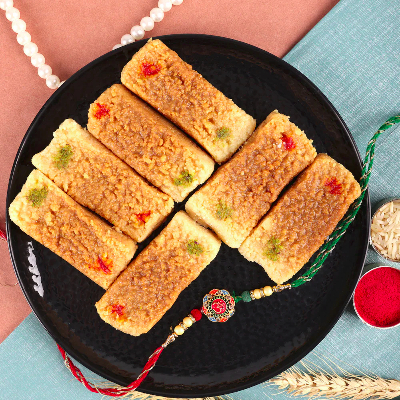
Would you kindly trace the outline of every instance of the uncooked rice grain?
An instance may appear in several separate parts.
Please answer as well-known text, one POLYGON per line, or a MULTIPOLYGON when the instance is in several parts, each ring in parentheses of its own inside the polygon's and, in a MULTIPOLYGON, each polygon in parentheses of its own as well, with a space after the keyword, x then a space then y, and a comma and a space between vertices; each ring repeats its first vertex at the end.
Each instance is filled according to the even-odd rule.
POLYGON ((385 257, 393 260, 400 261, 400 200, 394 200, 381 207, 376 213, 373 218, 371 228, 371 241, 375 248, 385 257))

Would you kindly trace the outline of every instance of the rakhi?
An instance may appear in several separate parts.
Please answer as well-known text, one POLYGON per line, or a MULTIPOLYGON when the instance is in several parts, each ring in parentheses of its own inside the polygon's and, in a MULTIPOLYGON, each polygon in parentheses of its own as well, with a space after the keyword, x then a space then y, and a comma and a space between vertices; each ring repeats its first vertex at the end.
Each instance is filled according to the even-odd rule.
MULTIPOLYGON (((235 314, 235 304, 241 301, 248 303, 267 297, 284 290, 298 287, 310 281, 322 267, 326 259, 333 250, 356 216, 360 208, 365 195, 372 170, 374 159, 376 141, 383 132, 400 122, 400 114, 387 120, 372 137, 367 146, 366 153, 363 163, 362 174, 360 181, 361 194, 355 201, 345 216, 340 222, 321 248, 311 266, 305 273, 291 283, 254 289, 249 291, 245 291, 238 295, 225 289, 214 289, 204 296, 202 306, 193 310, 176 326, 171 334, 167 337, 166 341, 151 354, 141 373, 136 380, 126 387, 100 388, 86 380, 80 369, 75 366, 71 359, 61 347, 57 345, 67 367, 76 379, 92 392, 115 397, 121 397, 137 389, 156 364, 164 349, 197 322, 201 320, 204 314, 212 322, 225 322, 235 314)), ((5 233, 1 231, 1 237, 5 239, 5 233)))

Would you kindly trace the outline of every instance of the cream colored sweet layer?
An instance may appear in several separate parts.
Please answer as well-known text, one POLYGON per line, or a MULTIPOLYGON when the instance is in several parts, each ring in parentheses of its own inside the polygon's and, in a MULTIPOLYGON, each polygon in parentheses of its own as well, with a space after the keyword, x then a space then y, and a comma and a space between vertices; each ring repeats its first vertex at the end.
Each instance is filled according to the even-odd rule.
POLYGON ((82 207, 61 190, 49 179, 38 170, 34 170, 29 176, 21 191, 10 205, 9 214, 12 221, 26 233, 64 259, 81 272, 105 289, 107 289, 132 258, 137 247, 133 240, 113 229, 97 217, 82 207))
POLYGON ((172 210, 174 204, 172 198, 146 183, 139 175, 117 157, 72 119, 66 119, 54 133, 54 138, 46 149, 32 157, 32 164, 55 182, 62 189, 78 202, 96 212, 138 242, 142 241, 148 237, 152 231, 158 227, 172 210))
POLYGON ((231 160, 221 167, 217 171, 207 183, 189 199, 186 205, 186 210, 192 218, 205 225, 211 227, 228 246, 238 248, 254 227, 270 208, 270 204, 275 201, 282 190, 293 178, 314 160, 316 153, 312 143, 300 129, 290 122, 287 116, 274 111, 267 118, 257 129, 243 147, 231 160))
POLYGON ((185 212, 179 211, 167 226, 138 256, 118 278, 96 305, 97 311, 102 319, 117 329, 134 336, 148 332, 174 303, 179 295, 200 273, 216 256, 220 247, 220 241, 209 231, 195 223, 185 212))
POLYGON ((200 184, 206 181, 214 170, 214 162, 210 157, 167 120, 121 85, 116 84, 105 91, 91 106, 89 111, 88 128, 91 133, 115 154, 153 184, 169 195, 176 201, 181 201, 200 184))
POLYGON ((173 51, 159 40, 152 40, 140 49, 123 69, 121 77, 122 83, 180 127, 202 145, 213 157, 218 162, 225 162, 252 133, 256 124, 256 120, 242 110, 230 99, 225 96, 186 63, 173 51))
POLYGON ((299 177, 291 188, 282 197, 239 248, 239 252, 247 259, 262 265, 272 280, 279 284, 286 281, 296 274, 318 249, 333 231, 352 203, 361 193, 359 184, 345 167, 325 154, 319 154, 315 160, 299 177))

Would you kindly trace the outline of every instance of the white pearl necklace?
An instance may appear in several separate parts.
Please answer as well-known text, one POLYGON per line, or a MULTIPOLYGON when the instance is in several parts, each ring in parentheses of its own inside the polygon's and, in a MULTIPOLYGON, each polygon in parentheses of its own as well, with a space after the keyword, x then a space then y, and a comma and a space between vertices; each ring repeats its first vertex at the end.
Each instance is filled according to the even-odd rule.
MULTIPOLYGON (((38 75, 42 78, 46 80, 46 85, 51 89, 56 89, 62 85, 64 81, 61 82, 57 75, 52 74, 52 69, 49 65, 45 64, 45 58, 42 54, 38 52, 38 47, 35 43, 31 42, 31 36, 26 30, 26 23, 20 17, 20 11, 13 6, 13 0, 0 0, 0 8, 6 12, 6 18, 12 22, 12 29, 17 35, 17 42, 23 46, 23 50, 26 56, 30 57, 32 65, 38 68, 38 75)), ((114 45, 113 50, 143 38, 146 32, 151 31, 154 27, 155 22, 160 22, 164 17, 164 13, 171 10, 172 6, 182 4, 183 0, 158 0, 158 8, 153 8, 150 12, 150 16, 143 17, 138 25, 133 26, 129 34, 122 35, 121 44, 114 45)))

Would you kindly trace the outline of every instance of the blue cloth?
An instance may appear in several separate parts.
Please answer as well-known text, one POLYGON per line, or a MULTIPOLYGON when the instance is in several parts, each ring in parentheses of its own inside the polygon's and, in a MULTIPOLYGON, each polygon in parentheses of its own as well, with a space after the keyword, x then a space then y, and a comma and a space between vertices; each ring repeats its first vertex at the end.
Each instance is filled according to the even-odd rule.
MULTIPOLYGON (((364 153, 369 138, 387 118, 400 112, 400 11, 398 0, 343 0, 284 58, 311 79, 325 94, 339 111, 353 134, 361 153, 364 153)), ((65 400, 74 399, 100 399, 99 395, 89 393, 81 384, 74 380, 63 364, 53 341, 32 314, 0 345, 0 399, 65 400)), ((364 325, 349 306, 335 327, 307 359, 321 365, 320 354, 336 360, 339 364, 353 372, 358 370, 374 373, 383 377, 400 379, 400 365, 398 361, 400 347, 399 328, 381 331, 364 325)), ((387 132, 378 142, 375 169, 371 177, 370 190, 373 204, 384 198, 400 196, 400 162, 398 155, 400 136, 400 127, 387 132)), ((234 400, 254 400, 274 395, 275 400, 290 398, 270 385, 265 384, 231 395, 234 400)), ((367 263, 384 261, 370 250, 367 257, 367 263)), ((96 376, 83 368, 84 373, 92 378, 96 376)))

